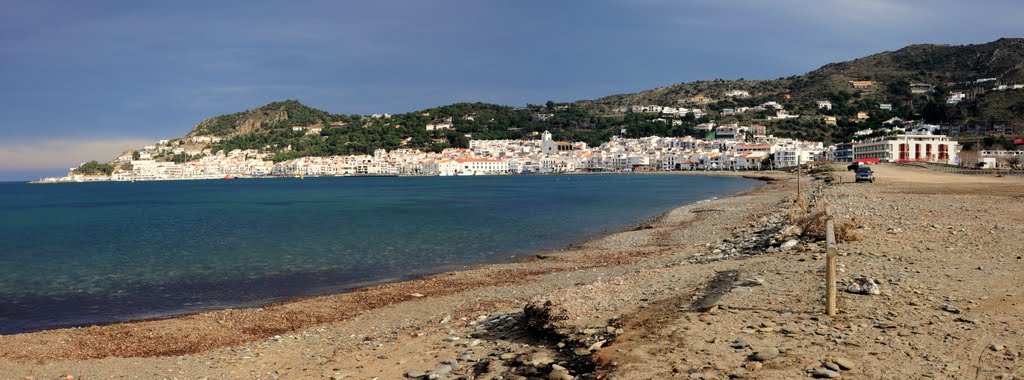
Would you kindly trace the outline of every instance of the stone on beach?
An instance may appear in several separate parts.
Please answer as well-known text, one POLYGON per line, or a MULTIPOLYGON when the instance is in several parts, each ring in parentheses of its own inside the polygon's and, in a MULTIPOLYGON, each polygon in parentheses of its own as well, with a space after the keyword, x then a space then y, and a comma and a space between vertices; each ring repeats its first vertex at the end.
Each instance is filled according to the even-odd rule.
POLYGON ((856 364, 853 361, 846 358, 838 357, 832 358, 832 362, 838 365, 841 369, 846 370, 853 370, 856 368, 856 364))
POLYGON ((790 239, 785 242, 779 246, 779 249, 783 251, 787 251, 794 248, 800 242, 796 239, 790 239))
POLYGON ((853 294, 876 295, 882 294, 878 282, 874 279, 862 276, 858 276, 853 279, 853 283, 847 287, 846 291, 853 294))
POLYGON ((815 378, 839 378, 840 374, 834 371, 827 369, 823 368, 819 368, 812 371, 811 375, 815 378))
POLYGON ((759 350, 751 355, 750 358, 752 360, 761 362, 770 360, 775 358, 779 356, 780 352, 778 348, 774 347, 768 347, 759 350))

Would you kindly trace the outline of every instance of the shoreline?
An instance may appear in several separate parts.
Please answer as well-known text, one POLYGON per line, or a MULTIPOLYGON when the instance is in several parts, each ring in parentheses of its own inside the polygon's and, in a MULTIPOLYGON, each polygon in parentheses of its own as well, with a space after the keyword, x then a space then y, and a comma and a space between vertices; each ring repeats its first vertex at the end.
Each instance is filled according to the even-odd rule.
MULTIPOLYGON (((489 269, 487 267, 514 264, 529 264, 563 252, 571 251, 592 242, 618 234, 649 228, 668 214, 706 202, 718 199, 733 198, 756 192, 765 186, 789 174, 778 172, 764 172, 756 178, 742 172, 725 172, 703 171, 685 174, 695 175, 741 177, 762 182, 755 184, 749 189, 736 193, 682 204, 638 221, 613 229, 597 231, 555 248, 539 250, 517 255, 502 255, 491 261, 484 263, 439 266, 426 270, 394 276, 384 279, 363 282, 344 287, 343 292, 331 292, 323 294, 295 296, 267 303, 258 302, 250 306, 222 307, 179 314, 84 325, 38 329, 10 334, 0 335, 0 343, 5 338, 22 337, 88 330, 118 329, 141 324, 150 324, 201 317, 206 314, 236 311, 244 312, 269 308, 286 308, 289 304, 322 301, 321 299, 347 295, 353 293, 375 291, 382 287, 395 286, 418 281, 427 281, 434 277, 450 276, 458 273, 489 269)), ((616 174, 665 175, 682 174, 686 172, 647 172, 643 173, 611 173, 616 174)), ((231 343, 234 344, 249 342, 256 338, 231 343)), ((574 173, 585 175, 610 173, 574 173)), ((0 357, 6 357, 5 353, 0 350, 0 357)), ((97 356, 86 356, 93 359, 97 356)))
POLYGON ((1019 178, 980 178, 880 164, 876 169, 877 183, 854 183, 850 172, 835 172, 841 180, 826 184, 812 178, 803 188, 817 200, 827 201, 838 223, 853 222, 855 239, 838 241, 838 315, 824 315, 824 241, 788 232, 796 181, 771 181, 748 193, 677 208, 644 225, 519 262, 497 264, 255 310, 231 310, 163 321, 46 332, 0 338, 0 372, 15 378, 56 378, 274 379, 459 378, 557 378, 561 379, 740 378, 779 379, 805 378, 833 367, 842 378, 1018 378, 1024 376, 1024 295, 1017 286, 1024 278, 1024 257, 1015 247, 1024 226, 1024 188, 1019 178), (864 294, 851 287, 867 277, 880 287, 880 293, 864 294), (757 352, 773 352, 774 358, 755 360, 757 352))
MULTIPOLYGON (((714 170, 688 170, 619 172, 615 171, 599 172, 569 172, 547 173, 515 173, 443 176, 439 175, 374 175, 310 176, 309 179, 330 178, 406 178, 429 177, 503 177, 526 176, 591 175, 672 175, 679 174, 696 175, 758 177, 757 175, 743 173, 764 173, 768 174, 781 172, 777 170, 731 170, 718 169, 714 170)), ((101 179, 77 181, 57 181, 31 180, 0 181, 0 183, 11 183, 35 185, 70 184, 95 183, 128 183, 198 181, 213 181, 243 179, 304 179, 308 177, 282 176, 234 176, 230 178, 217 177, 205 178, 177 178, 142 180, 123 180, 101 179)))

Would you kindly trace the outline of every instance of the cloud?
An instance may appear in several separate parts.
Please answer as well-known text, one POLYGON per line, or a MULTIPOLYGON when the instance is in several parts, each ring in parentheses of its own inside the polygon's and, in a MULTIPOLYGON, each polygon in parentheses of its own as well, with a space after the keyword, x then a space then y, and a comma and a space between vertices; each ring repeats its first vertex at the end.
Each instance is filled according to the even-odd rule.
POLYGON ((122 138, 114 139, 86 141, 71 139, 60 139, 37 141, 8 141, 0 142, 0 170, 18 171, 23 170, 37 170, 74 167, 86 161, 95 160, 103 162, 113 159, 125 150, 141 148, 146 145, 153 144, 156 140, 149 138, 122 138))

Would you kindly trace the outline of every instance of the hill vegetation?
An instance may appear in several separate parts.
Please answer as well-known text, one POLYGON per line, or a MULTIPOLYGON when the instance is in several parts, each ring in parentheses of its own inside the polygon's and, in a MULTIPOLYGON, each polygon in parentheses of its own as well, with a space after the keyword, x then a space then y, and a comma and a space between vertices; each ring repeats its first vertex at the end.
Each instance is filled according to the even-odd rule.
POLYGON ((851 139, 855 131, 911 120, 958 125, 1024 125, 1024 90, 992 91, 997 84, 1024 83, 1024 39, 1002 39, 986 44, 958 46, 936 45, 915 45, 846 62, 830 64, 806 74, 773 80, 716 80, 681 83, 632 94, 624 94, 570 103, 529 104, 523 108, 481 103, 459 103, 402 114, 368 116, 336 114, 308 107, 295 100, 275 102, 252 110, 208 118, 195 127, 186 137, 213 136, 223 139, 212 146, 215 150, 258 149, 276 153, 275 161, 305 156, 368 154, 377 149, 411 148, 438 151, 448 147, 467 148, 469 139, 528 139, 547 129, 558 139, 600 144, 619 134, 628 137, 705 135, 694 127, 703 122, 750 124, 765 124, 771 134, 829 143, 851 139), (698 119, 694 114, 670 115, 625 112, 631 105, 655 105, 704 109, 708 115, 698 119), (775 109, 755 109, 766 102, 778 102, 795 118, 777 118, 775 109), (957 104, 947 104, 946 98, 952 90, 964 93, 965 98, 957 104), (854 88, 851 81, 870 81, 870 86, 854 88), (832 109, 820 108, 817 101, 829 101, 832 109), (745 112, 734 112, 742 108, 750 108, 745 112))
POLYGON ((72 173, 80 175, 98 176, 100 175, 105 176, 109 176, 115 169, 114 165, 105 163, 100 163, 94 160, 81 164, 79 167, 72 170, 72 173))

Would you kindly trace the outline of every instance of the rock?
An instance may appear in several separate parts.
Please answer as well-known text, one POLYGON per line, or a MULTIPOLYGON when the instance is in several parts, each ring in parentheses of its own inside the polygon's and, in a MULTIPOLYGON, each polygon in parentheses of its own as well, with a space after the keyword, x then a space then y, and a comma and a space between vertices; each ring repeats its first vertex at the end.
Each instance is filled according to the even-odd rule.
POLYGON ((785 228, 780 234, 784 237, 794 236, 799 235, 803 233, 803 230, 798 226, 794 225, 790 225, 785 228))
POLYGON ((453 366, 446 364, 442 364, 435 366, 433 369, 429 371, 431 375, 435 374, 446 375, 452 371, 453 370, 453 366))
POLYGON ((846 370, 853 370, 856 368, 856 364, 851 360, 845 358, 839 357, 832 358, 832 362, 838 365, 841 369, 846 370))
POLYGON ((449 323, 452 319, 451 315, 447 315, 438 323, 443 324, 445 324, 449 323))
POLYGON ((427 376, 428 375, 424 372, 420 371, 406 371, 405 376, 409 378, 416 379, 422 378, 427 376))
POLYGON ((606 340, 603 340, 596 342, 590 346, 589 347, 588 349, 591 351, 595 351, 600 349, 606 342, 606 340))
POLYGON ((741 349, 745 348, 749 346, 749 343, 748 343, 741 339, 737 339, 729 346, 735 349, 741 349))
POLYGON ((787 251, 794 248, 800 242, 796 239, 790 239, 785 242, 779 246, 779 249, 783 251, 787 251))
POLYGON ((948 304, 944 304, 943 306, 942 304, 941 310, 951 313, 956 314, 960 314, 961 312, 962 311, 948 304))
POLYGON ((853 283, 847 287, 846 291, 853 294, 876 295, 881 294, 880 286, 876 280, 862 276, 858 276, 853 279, 853 283))
POLYGON ((581 347, 574 349, 573 353, 578 356, 586 356, 591 354, 591 350, 587 348, 581 347))
POLYGON ((505 353, 503 354, 502 354, 498 357, 502 360, 510 360, 514 359, 517 355, 514 353, 505 353))
POLYGON ((573 378, 566 369, 556 369, 551 371, 548 375, 548 380, 572 380, 573 378))
POLYGON ((442 364, 447 365, 451 367, 451 370, 458 370, 461 366, 458 360, 454 359, 450 359, 452 360, 446 360, 442 362, 442 364))
POLYGON ((538 353, 532 356, 529 364, 538 369, 546 367, 555 361, 546 355, 547 354, 538 353))
POLYGON ((694 372, 696 373, 690 373, 688 377, 690 379, 705 379, 705 375, 704 374, 699 372, 694 372))
POLYGON ((811 375, 815 378, 838 378, 840 377, 839 373, 828 369, 823 368, 819 368, 812 371, 811 375))
POLYGON ((841 369, 840 368, 836 363, 830 362, 826 362, 822 364, 825 368, 833 371, 838 371, 841 369))
POLYGON ((760 278, 749 278, 744 280, 738 285, 749 287, 760 286, 764 285, 765 281, 764 279, 760 278))
POLYGON ((991 344, 987 347, 993 351, 997 352, 1001 351, 1005 349, 1005 346, 1004 346, 1000 344, 993 343, 991 344))
POLYGON ((755 371, 761 369, 764 365, 760 362, 749 362, 744 365, 744 368, 750 371, 755 371))
POLYGON ((755 361, 762 362, 773 359, 781 354, 778 349, 774 347, 768 347, 760 350, 751 355, 750 359, 755 361))
POLYGON ((953 321, 958 322, 972 324, 976 324, 976 321, 970 318, 961 316, 959 317, 958 317, 953 321))

